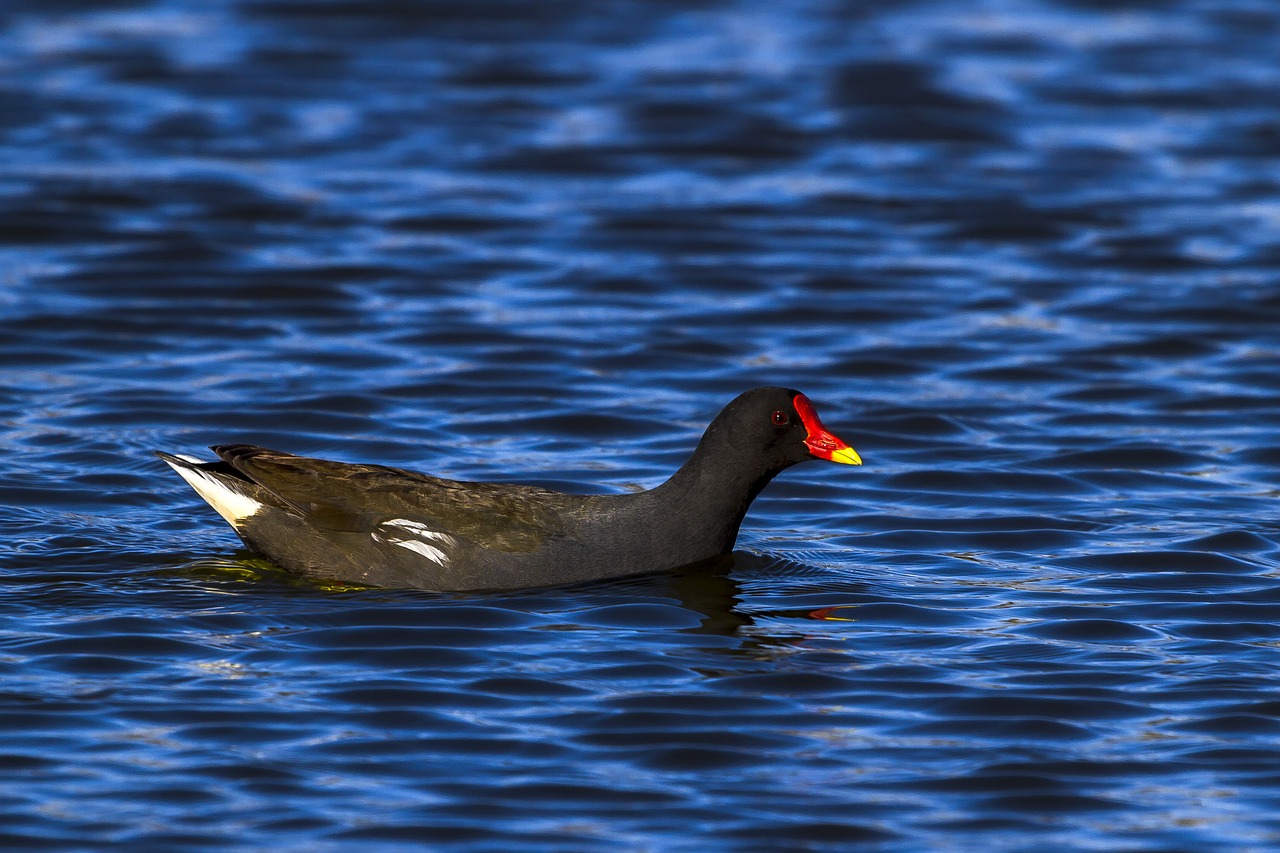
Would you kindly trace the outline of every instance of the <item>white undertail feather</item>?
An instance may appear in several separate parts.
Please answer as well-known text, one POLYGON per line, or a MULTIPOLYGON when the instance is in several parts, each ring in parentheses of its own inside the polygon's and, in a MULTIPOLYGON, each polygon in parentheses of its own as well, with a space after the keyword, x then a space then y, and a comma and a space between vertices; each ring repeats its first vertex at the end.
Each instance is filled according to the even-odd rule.
MULTIPOLYGON (((248 496, 227 486, 212 475, 199 469, 182 466, 169 462, 170 466, 213 508, 229 523, 234 527, 239 527, 242 522, 262 509, 262 504, 248 496)), ((200 461, 190 457, 178 457, 196 464, 200 461)))

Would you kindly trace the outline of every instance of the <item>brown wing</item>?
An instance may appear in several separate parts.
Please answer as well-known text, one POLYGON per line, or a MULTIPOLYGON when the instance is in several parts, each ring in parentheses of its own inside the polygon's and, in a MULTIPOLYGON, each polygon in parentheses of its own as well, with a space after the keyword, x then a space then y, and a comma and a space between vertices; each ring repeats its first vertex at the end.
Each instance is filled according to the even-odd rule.
POLYGON ((394 519, 404 519, 470 541, 474 546, 511 552, 528 552, 538 549, 548 538, 565 533, 567 502, 573 497, 528 486, 453 481, 386 466, 345 463, 299 456, 248 445, 222 445, 211 448, 222 460, 272 494, 314 526, 336 532, 370 532, 381 523, 394 519))

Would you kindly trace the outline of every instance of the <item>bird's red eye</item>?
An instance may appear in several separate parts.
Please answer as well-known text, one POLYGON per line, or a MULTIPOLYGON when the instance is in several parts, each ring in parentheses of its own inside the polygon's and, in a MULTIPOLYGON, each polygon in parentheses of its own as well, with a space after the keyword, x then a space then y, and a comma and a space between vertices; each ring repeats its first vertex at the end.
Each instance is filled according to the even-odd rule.
POLYGON ((785 425, 789 423, 789 417, 787 413, 781 410, 775 410, 772 415, 772 420, 775 425, 785 425))

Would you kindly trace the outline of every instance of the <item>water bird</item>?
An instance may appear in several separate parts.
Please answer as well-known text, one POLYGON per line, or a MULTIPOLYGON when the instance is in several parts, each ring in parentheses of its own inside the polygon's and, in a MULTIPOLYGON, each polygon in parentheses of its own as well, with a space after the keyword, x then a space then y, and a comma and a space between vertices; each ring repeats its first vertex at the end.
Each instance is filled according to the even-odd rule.
POLYGON ((746 391, 730 402, 711 422, 688 460, 664 483, 648 491, 609 495, 576 495, 520 484, 457 481, 375 464, 355 464, 305 457, 245 444, 213 445, 218 462, 155 451, 234 529, 246 546, 284 568, 313 578, 380 587, 407 587, 441 591, 511 589, 581 582, 663 570, 707 560, 731 552, 750 503, 778 473, 798 463, 816 459, 860 466, 859 454, 824 426, 808 397, 794 389, 767 387, 746 391))

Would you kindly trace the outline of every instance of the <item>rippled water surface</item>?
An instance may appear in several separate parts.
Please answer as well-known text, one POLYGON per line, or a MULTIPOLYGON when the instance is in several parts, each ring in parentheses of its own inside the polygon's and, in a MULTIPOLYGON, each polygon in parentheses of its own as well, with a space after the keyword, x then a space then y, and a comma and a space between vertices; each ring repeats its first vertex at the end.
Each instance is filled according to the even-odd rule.
POLYGON ((1108 3, 434 3, 263 0, 8 2, 0 12, 0 523, 5 531, 0 568, 0 845, 6 849, 339 850, 429 846, 449 850, 1270 850, 1280 846, 1280 448, 1280 6, 1259 0, 1108 3), (249 441, 298 453, 596 493, 654 486, 681 463, 714 412, 741 390, 764 383, 800 387, 867 461, 863 469, 813 464, 787 472, 756 502, 727 564, 574 587, 477 595, 329 588, 296 580, 240 550, 231 530, 149 451, 200 453, 212 442, 249 441))

